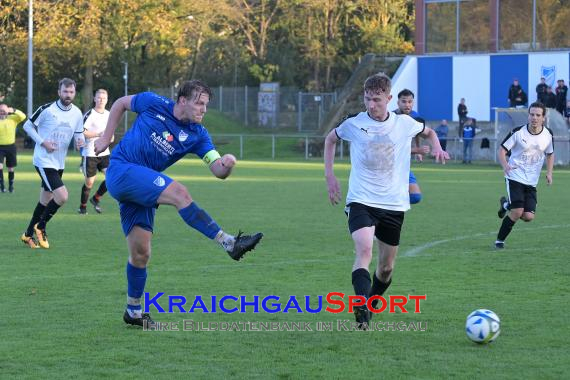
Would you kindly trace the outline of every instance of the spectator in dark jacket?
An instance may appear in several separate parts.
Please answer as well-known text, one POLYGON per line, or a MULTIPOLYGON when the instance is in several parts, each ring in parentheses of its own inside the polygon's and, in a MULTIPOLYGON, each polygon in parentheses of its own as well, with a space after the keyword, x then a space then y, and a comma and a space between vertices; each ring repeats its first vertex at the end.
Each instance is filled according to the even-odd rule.
POLYGON ((509 106, 513 108, 517 106, 517 98, 520 97, 520 92, 521 94, 522 89, 517 78, 515 78, 512 85, 510 86, 509 91, 508 98, 509 102, 509 106))
POLYGON ((549 86, 547 87, 547 91, 544 97, 544 105, 548 108, 556 108, 556 95, 552 92, 552 88, 553 87, 549 86))
POLYGON ((566 107, 567 97, 568 88, 565 84, 563 79, 560 79, 557 81, 558 85, 555 90, 556 94, 556 109, 563 115, 566 107))
POLYGON ((465 122, 467 115, 468 112, 467 107, 465 104, 465 99, 463 98, 461 98, 460 103, 457 108, 457 110, 459 118, 460 127, 462 127, 465 122))
POLYGON ((536 86, 537 100, 537 101, 543 103, 544 105, 544 97, 547 91, 547 89, 548 85, 545 82, 545 78, 543 77, 540 78, 540 83, 536 86))

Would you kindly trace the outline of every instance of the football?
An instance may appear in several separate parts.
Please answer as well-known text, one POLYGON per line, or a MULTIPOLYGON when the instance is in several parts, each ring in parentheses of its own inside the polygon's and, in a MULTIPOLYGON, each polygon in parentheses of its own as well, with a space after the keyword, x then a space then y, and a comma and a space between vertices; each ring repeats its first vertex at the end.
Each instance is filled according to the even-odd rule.
POLYGON ((500 332, 500 319, 493 311, 485 309, 478 309, 469 314, 466 321, 466 333, 468 338, 472 341, 480 344, 484 344, 492 342, 497 338, 500 332))

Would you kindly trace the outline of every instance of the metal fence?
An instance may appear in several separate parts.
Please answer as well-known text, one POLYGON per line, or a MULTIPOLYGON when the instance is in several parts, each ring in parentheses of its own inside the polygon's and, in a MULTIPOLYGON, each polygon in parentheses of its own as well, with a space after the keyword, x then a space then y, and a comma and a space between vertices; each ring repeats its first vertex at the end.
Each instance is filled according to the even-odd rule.
MULTIPOLYGON (((278 91, 274 92, 261 91, 259 87, 246 86, 242 87, 231 87, 219 86, 213 88, 214 95, 208 107, 216 110, 249 127, 253 127, 269 129, 283 129, 296 130, 302 132, 318 130, 325 116, 335 103, 337 98, 335 93, 305 93, 294 87, 278 87, 278 91)), ((167 88, 154 88, 149 90, 174 99, 176 91, 174 87, 167 88)))
MULTIPOLYGON (((325 137, 306 134, 293 135, 267 134, 246 135, 242 134, 212 134, 212 140, 221 152, 234 154, 241 159, 308 159, 322 158, 324 150, 324 143, 325 137)), ((472 162, 495 162, 495 153, 501 141, 491 138, 475 138, 473 142, 472 157, 472 162)), ((463 141, 458 138, 448 138, 446 149, 450 156, 451 162, 461 162, 463 158, 463 141)), ((350 144, 340 140, 337 144, 336 157, 343 159, 350 157, 350 144)), ((555 144, 560 151, 570 151, 570 140, 565 140, 555 140, 555 144)), ((563 160, 556 159, 556 165, 568 165, 563 160)), ((426 162, 432 158, 425 158, 426 162)))

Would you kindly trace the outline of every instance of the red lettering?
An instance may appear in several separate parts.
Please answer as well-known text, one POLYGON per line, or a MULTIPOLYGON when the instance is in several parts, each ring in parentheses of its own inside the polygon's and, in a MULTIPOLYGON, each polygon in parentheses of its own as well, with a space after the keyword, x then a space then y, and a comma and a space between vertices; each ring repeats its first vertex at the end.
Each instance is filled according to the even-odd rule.
POLYGON ((390 302, 390 313, 394 313, 395 312, 395 308, 398 307, 401 311, 403 313, 408 313, 408 311, 403 307, 406 305, 407 301, 407 297, 398 295, 391 295, 389 296, 390 302))
POLYGON ((352 296, 350 296, 348 297, 349 301, 349 307, 348 311, 349 313, 353 313, 354 312, 353 307, 356 306, 362 306, 365 304, 366 300, 364 296, 356 295, 352 296))
POLYGON ((344 301, 342 298, 344 297, 344 293, 338 292, 330 292, 329 294, 328 292, 326 299, 329 304, 333 305, 337 305, 340 307, 338 308, 332 308, 328 305, 325 310, 328 312, 333 313, 339 313, 344 311, 345 307, 344 301), (341 298, 340 300, 332 299, 333 296, 337 296, 341 298))
POLYGON ((409 295, 408 298, 415 301, 415 313, 421 313, 420 308, 420 300, 426 300, 427 296, 425 295, 409 295))
POLYGON ((374 295, 368 299, 367 304, 368 309, 373 313, 379 313, 383 312, 386 308, 387 307, 387 303, 386 299, 382 296, 378 295, 374 295), (373 307, 371 303, 375 300, 379 300, 382 304, 382 306, 378 309, 373 307))

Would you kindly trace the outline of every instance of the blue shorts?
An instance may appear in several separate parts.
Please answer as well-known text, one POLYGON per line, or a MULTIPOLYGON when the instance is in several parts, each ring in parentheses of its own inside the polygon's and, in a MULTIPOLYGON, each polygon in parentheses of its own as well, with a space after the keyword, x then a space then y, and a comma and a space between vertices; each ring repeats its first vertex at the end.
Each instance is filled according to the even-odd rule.
POLYGON ((106 175, 106 183, 109 194, 119 202, 122 228, 126 237, 135 225, 137 225, 146 230, 152 232, 153 228, 155 211, 158 206, 157 201, 160 195, 173 181, 171 178, 161 173, 149 168, 134 164, 111 160, 106 175))
POLYGON ((415 176, 413 172, 410 169, 409 176, 409 184, 417 184, 417 181, 415 176))

